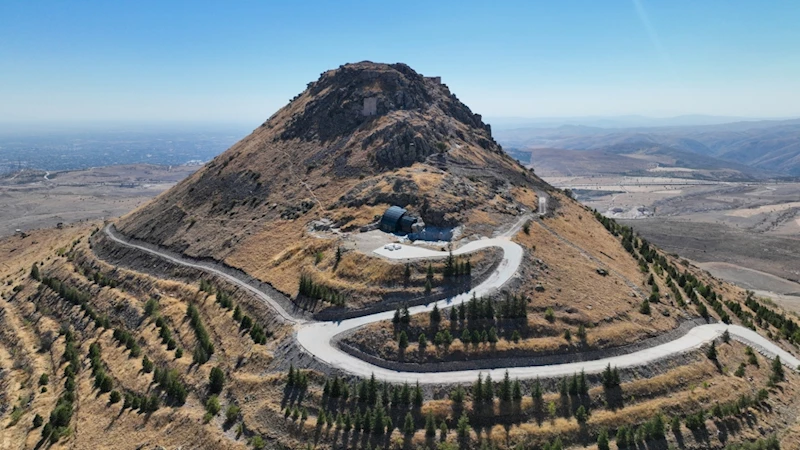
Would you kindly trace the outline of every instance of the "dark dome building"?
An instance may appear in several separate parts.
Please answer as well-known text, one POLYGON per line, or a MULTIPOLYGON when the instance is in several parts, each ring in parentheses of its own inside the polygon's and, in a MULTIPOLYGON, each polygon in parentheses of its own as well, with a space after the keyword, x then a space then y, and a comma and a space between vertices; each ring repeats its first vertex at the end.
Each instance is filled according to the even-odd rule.
POLYGON ((392 233, 399 231, 402 231, 401 224, 401 220, 407 212, 407 210, 398 206, 392 206, 386 210, 381 219, 379 227, 381 231, 392 233))

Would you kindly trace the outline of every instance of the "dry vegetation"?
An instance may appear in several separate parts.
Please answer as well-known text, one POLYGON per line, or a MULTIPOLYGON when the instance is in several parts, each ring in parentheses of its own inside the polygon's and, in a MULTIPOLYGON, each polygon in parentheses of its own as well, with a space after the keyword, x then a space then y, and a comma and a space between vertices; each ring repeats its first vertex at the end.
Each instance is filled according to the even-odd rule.
MULTIPOLYGON (((414 316, 408 326, 399 327, 388 322, 372 324, 347 339, 362 350, 389 359, 397 359, 401 353, 398 347, 398 333, 405 330, 410 343, 405 353, 412 360, 454 360, 571 352, 618 346, 639 342, 677 327, 683 310, 665 296, 660 303, 652 303, 651 314, 641 314, 640 307, 650 288, 646 283, 647 275, 641 271, 637 262, 591 213, 579 206, 562 198, 562 205, 553 217, 530 223, 529 233, 519 232, 515 238, 527 251, 526 266, 522 271, 522 280, 511 294, 526 298, 527 316, 524 320, 505 320, 489 324, 466 325, 471 330, 495 327, 500 340, 496 343, 487 342, 466 346, 458 339, 446 350, 430 345, 421 356, 417 341, 423 332, 431 343, 439 330, 449 330, 453 338, 460 338, 465 327, 449 320, 450 311, 443 311, 444 320, 439 324, 431 324, 428 316, 414 316), (580 337, 580 326, 586 330, 585 338, 580 337), (600 275, 597 269, 604 269, 608 275, 600 275), (564 336, 568 329, 571 336, 569 341, 564 336), (548 320, 548 310, 552 310, 552 320, 548 320)), ((670 291, 661 285, 661 293, 670 291)), ((503 302, 503 296, 499 295, 496 301, 503 302)))
MULTIPOLYGON (((266 305, 212 277, 193 279, 177 268, 167 269, 166 280, 98 260, 89 243, 93 225, 14 236, 0 241, 0 424, 4 441, 19 447, 92 448, 259 448, 298 448, 308 444, 321 448, 538 448, 587 447, 605 430, 621 439, 632 436, 637 448, 723 448, 727 443, 777 436, 785 449, 797 448, 800 375, 787 369, 781 378, 772 362, 731 341, 646 367, 594 376, 520 383, 515 380, 482 380, 481 387, 387 385, 377 380, 356 380, 313 364, 314 369, 287 367, 299 357, 291 345, 293 329, 278 320, 266 305)), ((493 358, 576 352, 634 343, 673 330, 683 317, 705 316, 747 325, 795 350, 800 336, 778 309, 653 248, 628 229, 595 216, 512 161, 493 141, 487 127, 443 87, 405 67, 363 63, 328 72, 256 131, 164 195, 120 220, 121 232, 187 255, 225 261, 295 298, 303 274, 333 290, 346 292, 354 308, 393 294, 413 295, 442 288, 443 261, 415 263, 394 264, 348 249, 341 241, 308 232, 309 221, 326 217, 347 233, 375 220, 388 204, 406 205, 431 225, 464 225, 464 236, 489 235, 536 207, 540 194, 550 195, 548 215, 529 224, 513 239, 526 249, 521 274, 501 294, 469 313, 442 311, 439 322, 424 314, 369 326, 349 338, 362 348, 385 358, 400 358, 399 339, 405 335, 404 355, 431 361, 453 358, 493 358), (363 96, 379 95, 389 110, 369 119, 359 115, 363 96), (436 344, 436 333, 452 329, 450 345, 436 344), (337 98, 338 84, 356 87, 347 96, 337 98), (427 349, 419 351, 420 334, 426 334, 427 349)), ((471 254, 473 275, 497 261, 496 251, 471 254)))
MULTIPOLYGON (((159 279, 107 265, 93 256, 86 239, 89 227, 39 231, 24 239, 15 236, 0 243, 5 256, 18 254, 4 270, 2 329, 2 394, 10 406, 3 416, 4 435, 31 447, 41 440, 42 427, 31 427, 37 413, 46 423, 59 398, 65 394, 65 338, 58 330, 70 329, 75 337, 81 366, 76 376, 75 407, 68 429, 53 446, 133 448, 145 443, 167 446, 187 445, 200 448, 243 448, 271 438, 291 447, 313 441, 322 449, 330 446, 403 448, 409 441, 419 446, 431 444, 424 428, 430 411, 436 426, 433 442, 440 442, 440 423, 447 424, 446 442, 459 446, 459 419, 465 414, 471 446, 483 440, 503 449, 521 443, 535 446, 560 439, 566 447, 593 443, 601 429, 610 429, 612 437, 622 425, 640 426, 662 413, 666 429, 665 438, 654 438, 648 449, 670 444, 693 448, 708 448, 777 433, 786 449, 794 443, 798 375, 787 369, 786 378, 770 387, 771 362, 759 356, 753 366, 740 343, 717 344, 717 363, 700 352, 686 361, 642 374, 628 373, 619 388, 605 389, 593 379, 586 395, 562 396, 550 381, 540 404, 533 400, 531 382, 521 386, 522 399, 503 402, 501 380, 494 380, 495 401, 475 407, 469 385, 462 404, 429 391, 422 406, 395 404, 390 398, 385 411, 395 429, 388 435, 345 430, 345 416, 358 410, 362 416, 370 404, 358 401, 359 387, 350 383, 350 400, 334 399, 323 385, 333 379, 321 373, 302 370, 308 387, 287 387, 287 374, 272 363, 272 350, 287 330, 276 329, 266 346, 254 344, 248 334, 241 332, 231 310, 220 305, 217 298, 193 285, 159 279), (99 359, 116 392, 159 396, 161 405, 155 412, 141 412, 110 401, 110 394, 97 389, 88 357, 90 344, 97 343, 101 351, 99 359), (90 306, 97 316, 110 318, 109 330, 90 320, 86 309, 68 302, 30 276, 30 267, 36 262, 41 276, 55 277, 91 294, 90 306), (144 369, 144 355, 157 366, 176 370, 188 393, 184 404, 175 403, 144 369), (197 335, 186 316, 187 304, 196 305, 216 351, 206 364, 193 363, 191 350, 198 342, 197 335), (213 367, 221 368, 226 380, 219 399, 220 413, 207 417, 205 404, 209 398, 209 376, 213 367), (754 403, 725 418, 713 418, 715 405, 739 401, 742 394, 750 396, 754 403), (131 331, 141 352, 136 357, 114 338, 112 331, 119 328, 131 331), (155 317, 161 318, 184 355, 178 356, 163 343, 155 317), (686 427, 686 417, 705 409, 703 428, 692 430, 686 427), (584 424, 575 419, 581 405, 589 412, 584 424), (406 418, 410 413, 416 432, 404 433, 406 418), (147 302, 157 297, 155 312, 146 315, 147 302), (237 407, 229 423, 224 417, 231 404, 237 407), (769 391, 765 400, 754 402, 763 387, 769 391), (45 373, 49 376, 43 393, 38 378, 45 373), (678 432, 670 430, 671 418, 678 417, 678 432), (548 411, 551 401, 555 406, 555 416, 548 411), (744 374, 735 373, 742 363, 744 374)), ((528 321, 540 328, 575 326, 568 313, 557 311, 554 325, 530 311, 528 321)), ((520 243, 536 247, 535 257, 544 259, 537 236, 548 232, 534 224, 529 235, 519 234, 520 243)), ((745 293, 702 275, 703 282, 714 284, 718 295, 739 299, 745 293)), ((596 267, 592 263, 582 268, 575 256, 574 271, 592 273, 596 267)), ((567 278, 569 273, 548 269, 549 276, 567 278)), ((431 326, 426 316, 412 319, 422 327, 431 326)), ((555 218, 544 221, 553 230, 561 231, 555 218)), ((548 284, 544 293, 532 294, 547 298, 554 289, 548 284)), ((667 291, 662 277, 655 277, 663 293, 667 291)), ((589 328, 589 338, 603 327, 589 328)), ((609 266, 622 274, 623 266, 609 266)), ((625 254, 614 255, 617 264, 625 254)), ((527 308, 541 308, 532 301, 527 308)), ((580 221, 595 220, 589 214, 580 221)), ((642 288, 648 287, 640 274, 642 288)))

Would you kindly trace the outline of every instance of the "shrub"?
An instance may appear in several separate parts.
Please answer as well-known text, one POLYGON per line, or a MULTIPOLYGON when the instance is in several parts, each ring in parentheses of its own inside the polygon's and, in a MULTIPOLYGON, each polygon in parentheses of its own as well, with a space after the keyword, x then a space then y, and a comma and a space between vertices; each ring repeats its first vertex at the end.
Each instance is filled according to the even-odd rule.
POLYGON ((585 326, 582 324, 580 324, 577 332, 576 335, 581 342, 585 342, 587 338, 587 334, 585 326))
POLYGON ((548 322, 553 323, 555 320, 554 312, 552 308, 553 307, 548 307, 545 312, 545 318, 548 322))
POLYGON ((262 437, 258 435, 256 435, 251 439, 250 444, 255 450, 261 450, 266 446, 262 437))
POLYGON ((121 398, 121 395, 118 391, 114 390, 110 392, 109 403, 114 404, 119 402, 121 398))
POLYGON ((463 387, 459 386, 457 386, 450 394, 450 398, 454 403, 459 404, 463 403, 465 396, 465 391, 463 387))
POLYGON ((676 434, 680 432, 681 425, 680 418, 679 416, 673 416, 671 420, 671 430, 676 434))
POLYGON ((772 373, 770 379, 774 384, 785 379, 785 374, 783 366, 779 356, 776 356, 772 363, 772 373))
POLYGON ((234 422, 237 418, 240 412, 240 408, 237 406, 232 404, 228 406, 228 407, 225 414, 226 419, 226 423, 230 423, 234 422))
MULTIPOLYGON (((37 428, 43 425, 43 417, 39 414, 38 413, 34 416, 33 421, 33 428, 37 428)), ((35 264, 34 267, 36 267, 35 264)))
POLYGON ((648 300, 644 300, 641 304, 639 310, 640 313, 645 315, 649 315, 651 314, 651 310, 650 301, 648 300))
POLYGON ((575 416, 577 421, 582 424, 586 423, 586 422, 588 418, 588 414, 584 406, 580 405, 576 411, 575 416))
POLYGON ((150 316, 154 314, 157 310, 158 306, 157 300, 155 298, 151 298, 146 302, 144 310, 145 314, 145 315, 150 316))
POLYGON ((48 384, 49 382, 49 375, 46 373, 42 373, 39 380, 39 385, 42 386, 44 386, 48 384))
POLYGON ((212 414, 214 416, 218 414, 221 408, 218 397, 216 395, 212 395, 207 401, 205 406, 208 413, 212 414))
POLYGON ((687 415, 685 421, 687 428, 694 431, 699 430, 705 429, 705 412, 701 410, 696 413, 687 415))

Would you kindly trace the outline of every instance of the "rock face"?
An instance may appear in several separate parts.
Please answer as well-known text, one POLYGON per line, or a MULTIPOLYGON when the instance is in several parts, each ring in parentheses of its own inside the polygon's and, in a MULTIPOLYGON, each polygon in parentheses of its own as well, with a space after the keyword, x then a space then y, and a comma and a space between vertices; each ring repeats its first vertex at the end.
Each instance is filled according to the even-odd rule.
POLYGON ((481 121, 481 116, 473 113, 451 93, 447 87, 417 73, 405 64, 386 65, 363 62, 344 66, 336 70, 324 73, 318 81, 310 83, 306 92, 312 99, 304 105, 303 111, 293 117, 280 138, 285 140, 298 139, 329 144, 352 134, 360 128, 373 129, 360 145, 365 148, 373 148, 373 161, 379 168, 396 168, 424 161, 429 155, 447 150, 445 142, 458 128, 449 123, 454 119, 468 128, 477 138, 482 147, 496 151, 501 150, 491 137, 490 127, 481 121))
POLYGON ((248 251, 247 264, 267 260, 284 249, 274 236, 268 237, 271 248, 265 248, 266 237, 257 237, 284 225, 288 231, 277 238, 300 239, 308 223, 328 216, 345 229, 361 229, 386 205, 395 204, 406 208, 432 226, 476 225, 480 219, 495 226, 501 218, 536 208, 534 190, 549 187, 503 152, 491 136, 491 129, 435 77, 424 77, 406 65, 359 62, 325 72, 305 90, 245 138, 159 198, 122 219, 117 226, 124 234, 198 257, 207 257, 232 262, 248 251), (286 222, 302 221, 294 228, 286 222))

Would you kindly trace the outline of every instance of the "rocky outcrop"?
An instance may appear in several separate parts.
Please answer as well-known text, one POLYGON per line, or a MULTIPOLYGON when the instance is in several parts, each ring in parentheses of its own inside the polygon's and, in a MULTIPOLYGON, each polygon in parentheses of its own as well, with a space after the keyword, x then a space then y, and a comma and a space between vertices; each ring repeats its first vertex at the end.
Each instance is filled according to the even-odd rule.
POLYGON ((445 142, 449 136, 467 135, 449 123, 454 120, 469 128, 476 137, 476 143, 483 148, 499 151, 499 147, 491 137, 490 127, 482 122, 480 115, 473 113, 441 84, 423 76, 404 64, 379 64, 364 62, 342 66, 335 70, 324 73, 318 81, 309 84, 307 91, 293 101, 305 102, 302 111, 292 116, 280 139, 318 140, 336 147, 336 141, 360 131, 368 131, 360 143, 363 149, 373 148, 372 161, 378 168, 397 168, 424 161, 429 155, 447 150, 445 142))

